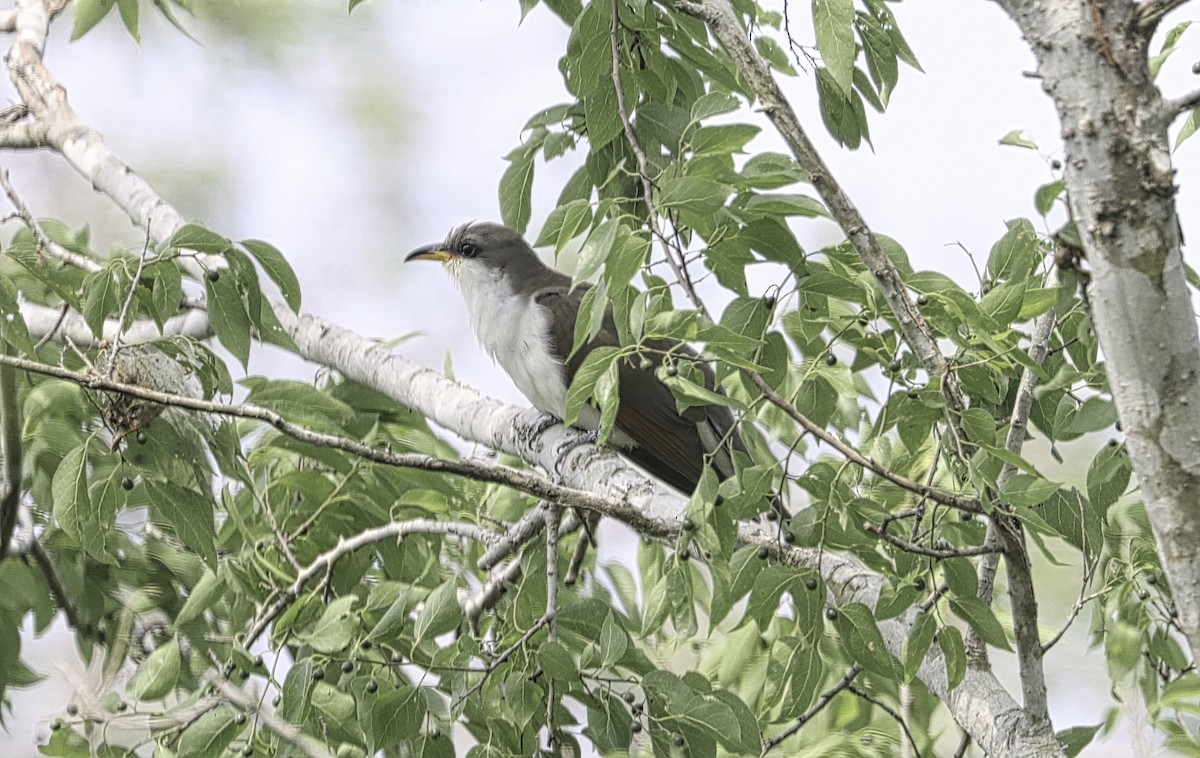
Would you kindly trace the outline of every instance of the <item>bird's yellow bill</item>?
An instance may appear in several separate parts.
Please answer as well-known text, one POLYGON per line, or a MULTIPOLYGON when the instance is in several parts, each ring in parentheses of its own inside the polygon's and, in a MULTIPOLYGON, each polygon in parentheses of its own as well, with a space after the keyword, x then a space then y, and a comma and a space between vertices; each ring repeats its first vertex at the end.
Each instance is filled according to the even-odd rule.
POLYGON ((418 248, 406 256, 405 262, 417 260, 432 260, 445 263, 451 259, 451 255, 448 251, 434 247, 418 248))

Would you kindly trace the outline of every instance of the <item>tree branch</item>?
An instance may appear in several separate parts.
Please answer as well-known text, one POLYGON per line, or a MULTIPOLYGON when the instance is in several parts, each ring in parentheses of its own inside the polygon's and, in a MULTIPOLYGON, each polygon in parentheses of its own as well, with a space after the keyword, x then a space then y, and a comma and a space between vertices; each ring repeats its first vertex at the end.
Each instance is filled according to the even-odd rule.
POLYGON ((1147 36, 1151 34, 1164 17, 1173 10, 1185 4, 1189 0, 1145 0, 1138 5, 1137 22, 1139 28, 1144 31, 1147 36))
POLYGON ((1172 120, 1185 112, 1200 106, 1200 90, 1196 90, 1186 95, 1176 98, 1164 100, 1163 105, 1168 115, 1168 119, 1172 120))
MULTIPOLYGON (((22 425, 16 379, 17 372, 13 368, 0 367, 0 563, 5 558, 17 524, 22 486, 22 425)), ((11 355, 12 349, 6 346, 3 350, 4 355, 11 355)))
POLYGON ((905 338, 930 374, 941 379, 941 387, 949 409, 955 418, 967 407, 956 377, 951 371, 928 325, 912 300, 896 267, 883 251, 876 237, 852 201, 832 175, 802 127, 796 114, 765 63, 744 32, 728 0, 676 0, 675 7, 682 12, 703 20, 728 53, 762 105, 762 109, 774 124, 798 162, 809 174, 811 183, 876 280, 905 338))
POLYGON ((248 627, 242 647, 249 649, 271 622, 297 599, 307 583, 317 576, 325 572, 340 558, 360 548, 389 539, 401 540, 409 534, 433 534, 461 536, 487 544, 493 536, 491 532, 477 525, 461 522, 436 521, 431 519, 416 519, 402 522, 393 522, 361 532, 351 538, 340 538, 336 546, 318 556, 297 574, 296 578, 275 601, 259 612, 248 627))
POLYGON ((778 735, 764 742, 760 756, 765 756, 773 749, 796 733, 830 703, 836 695, 850 687, 854 679, 862 672, 861 664, 855 663, 850 667, 836 684, 821 694, 817 701, 798 717, 794 723, 778 735))
MULTIPOLYGON (((47 340, 52 339, 63 342, 71 342, 80 347, 98 347, 103 340, 111 342, 120 329, 118 320, 106 318, 100 336, 94 335, 82 315, 73 311, 64 312, 58 307, 51 307, 25 302, 19 306, 31 337, 36 340, 47 340)), ((207 313, 202 310, 190 310, 183 314, 167 319, 160 330, 157 324, 150 320, 134 320, 124 331, 124 341, 128 344, 153 341, 163 337, 182 336, 202 340, 213 336, 207 313)))
POLYGON ((781 395, 758 373, 746 370, 746 375, 760 392, 773 404, 782 410, 806 431, 835 449, 851 462, 904 489, 940 504, 970 513, 982 513, 982 508, 977 498, 962 496, 908 479, 865 457, 855 449, 807 418, 791 403, 781 395))

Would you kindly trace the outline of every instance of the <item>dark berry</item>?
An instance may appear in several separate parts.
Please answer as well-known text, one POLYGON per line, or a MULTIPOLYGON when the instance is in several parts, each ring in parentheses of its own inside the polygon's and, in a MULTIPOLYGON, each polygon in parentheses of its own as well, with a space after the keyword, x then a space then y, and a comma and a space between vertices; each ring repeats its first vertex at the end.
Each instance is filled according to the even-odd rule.
POLYGON ((918 296, 916 301, 919 306, 923 306, 928 304, 929 300, 928 295, 922 294, 918 296))
POLYGON ((70 716, 74 717, 74 716, 78 715, 78 706, 74 704, 69 704, 66 709, 66 713, 70 716))
POLYGON ((816 579, 812 577, 808 577, 805 581, 806 588, 810 591, 814 591, 818 588, 818 583, 816 579))
POLYGON ((641 732, 643 728, 641 722, 634 721, 630 727, 632 733, 636 734, 641 732))
POLYGON ((1062 163, 1059 159, 1055 159, 1051 161, 1051 168, 1056 171, 1062 169, 1062 163))
POLYGON ((343 673, 351 673, 354 669, 354 663, 348 660, 342 663, 341 669, 343 673))
POLYGON ((1147 573, 1144 578, 1147 585, 1153 586, 1157 584, 1158 579, 1156 574, 1152 573, 1147 573))
POLYGON ((924 591, 927 585, 925 579, 922 577, 917 577, 914 581, 914 587, 919 591, 924 591))
POLYGON ((796 539, 795 535, 790 532, 785 533, 783 538, 785 543, 790 545, 795 543, 796 539))
POLYGON ((51 731, 58 731, 63 727, 64 723, 61 719, 56 719, 51 722, 50 727, 51 731))
POLYGON ((139 430, 136 434, 135 438, 138 444, 143 445, 147 443, 148 439, 146 434, 139 430))
POLYGON ((836 608, 831 607, 826 609, 825 614, 826 618, 831 621, 836 620, 838 616, 838 612, 836 608))
POLYGON ((376 681, 372 679, 368 681, 365 687, 367 693, 375 693, 378 689, 378 685, 376 681))
POLYGON ((676 747, 683 747, 685 743, 684 737, 681 734, 675 733, 672 738, 672 744, 676 747))
POLYGON ((638 364, 638 369, 644 371, 648 371, 653 367, 653 363, 649 358, 643 357, 638 364))
POLYGON ((241 725, 245 723, 247 719, 246 713, 238 713, 235 717, 235 724, 241 725))
POLYGON ((684 519, 681 525, 682 531, 693 531, 695 528, 695 524, 689 519, 684 519))
POLYGON ((360 648, 364 650, 369 650, 373 648, 373 644, 371 640, 363 640, 360 644, 360 648))
POLYGON ((899 360, 893 360, 888 364, 888 369, 893 372, 897 372, 901 370, 902 366, 899 360))
POLYGON ((1150 595, 1149 591, 1143 588, 1139 589, 1137 595, 1139 599, 1144 601, 1148 599, 1150 595))
POLYGON ((272 705, 276 707, 281 703, 281 695, 277 695, 273 697, 272 701, 272 705))
POLYGON ((826 356, 825 361, 826 365, 831 366, 835 366, 838 361, 837 356, 831 353, 826 356))
POLYGON ((756 555, 761 559, 766 560, 769 556, 769 550, 765 547, 760 547, 756 555))
POLYGON ((129 491, 133 489, 135 485, 134 480, 128 477, 123 477, 121 484, 124 490, 129 491))
POLYGON ((313 679, 319 681, 325 679, 325 672, 323 668, 318 668, 313 671, 312 676, 313 679))
POLYGON ((207 279, 211 282, 215 282, 219 281, 220 277, 220 272, 214 269, 208 271, 206 275, 207 279))

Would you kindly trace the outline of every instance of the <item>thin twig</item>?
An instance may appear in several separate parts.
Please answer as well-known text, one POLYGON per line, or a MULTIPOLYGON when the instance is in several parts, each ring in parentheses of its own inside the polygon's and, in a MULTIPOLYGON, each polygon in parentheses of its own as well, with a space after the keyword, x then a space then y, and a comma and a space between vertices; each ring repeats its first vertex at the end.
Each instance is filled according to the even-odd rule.
POLYGON ((544 614, 539 620, 532 625, 521 637, 518 641, 503 651, 494 658, 482 675, 479 681, 457 698, 452 709, 456 708, 469 697, 480 690, 493 672, 516 652, 526 645, 533 636, 550 622, 550 618, 544 614))
POLYGON ((637 138, 628 112, 620 71, 619 0, 612 0, 612 21, 610 31, 611 50, 613 59, 612 77, 616 93, 618 111, 626 139, 635 157, 643 200, 647 210, 647 220, 654 236, 659 239, 664 251, 664 257, 691 302, 707 317, 708 312, 693 285, 684 265, 675 259, 674 252, 658 221, 658 213, 653 200, 653 188, 650 176, 648 159, 637 138))
POLYGON ((94 630, 81 622, 73 600, 63 584, 49 556, 41 542, 35 538, 31 540, 28 546, 28 553, 37 563, 49 590, 56 603, 63 613, 70 627, 80 633, 87 634, 94 630))
POLYGON ((944 505, 972 513, 983 512, 978 499, 958 495, 911 480, 899 475, 867 458, 856 450, 804 416, 797 408, 775 390, 760 374, 750 371, 743 372, 770 402, 782 410, 808 432, 835 449, 850 461, 902 488, 944 505))
POLYGON ((130 309, 136 294, 145 266, 150 244, 149 231, 147 231, 145 240, 142 249, 131 283, 130 289, 119 313, 117 320, 118 329, 113 338, 107 361, 107 374, 111 378, 116 367, 116 362, 130 309))
POLYGON ((86 271, 95 272, 102 270, 101 264, 87 257, 74 252, 51 240, 23 202, 11 183, 7 169, 0 168, 0 184, 15 210, 17 217, 21 220, 34 236, 39 252, 86 271))
POLYGON ((861 664, 855 663, 848 669, 840 680, 832 687, 824 692, 813 705, 797 718, 795 722, 785 730, 769 740, 764 741, 760 756, 765 756, 774 748, 792 736, 829 704, 836 695, 848 688, 856 677, 862 672, 861 664))
POLYGON ((933 548, 911 542, 890 533, 884 529, 872 523, 863 524, 867 531, 882 538, 887 542, 907 552, 937 559, 945 559, 957 557, 972 557, 999 552, 999 548, 985 545, 960 548, 933 548))
POLYGON ((313 431, 288 421, 273 411, 248 404, 234 405, 201 400, 110 380, 102 377, 11 356, 0 355, 0 364, 32 373, 47 375, 73 382, 89 389, 115 392, 164 405, 208 413, 264 421, 282 433, 302 442, 343 451, 375 462, 400 467, 449 473, 480 481, 505 485, 534 496, 567 505, 601 512, 637 528, 641 524, 659 533, 662 526, 624 501, 560 485, 532 473, 475 459, 449 460, 421 454, 403 454, 371 447, 353 439, 313 431))
POLYGON ((255 718, 283 740, 309 758, 333 758, 332 754, 328 752, 312 738, 302 733, 300 729, 278 717, 274 712, 262 707, 260 700, 252 697, 242 690, 234 686, 217 671, 205 679, 221 696, 225 700, 238 707, 255 713, 255 718))
POLYGON ((907 739, 908 744, 912 751, 914 756, 920 756, 920 751, 910 730, 904 718, 896 711, 879 699, 850 683, 848 690, 860 698, 882 710, 894 719, 899 725, 907 739))
POLYGON ((329 570, 338 559, 360 548, 389 539, 401 540, 409 534, 429 534, 452 535, 474 539, 486 545, 495 535, 481 526, 462 522, 438 521, 430 519, 415 519, 401 522, 393 522, 361 532, 353 537, 340 538, 336 546, 318 556, 296 575, 295 579, 274 602, 258 613, 246 631, 243 646, 248 650, 274 619, 296 601, 306 584, 318 575, 329 570))
POLYGON ((1200 90, 1196 90, 1178 98, 1168 99, 1164 101, 1163 106, 1171 120, 1184 112, 1195 108, 1200 105, 1200 90))

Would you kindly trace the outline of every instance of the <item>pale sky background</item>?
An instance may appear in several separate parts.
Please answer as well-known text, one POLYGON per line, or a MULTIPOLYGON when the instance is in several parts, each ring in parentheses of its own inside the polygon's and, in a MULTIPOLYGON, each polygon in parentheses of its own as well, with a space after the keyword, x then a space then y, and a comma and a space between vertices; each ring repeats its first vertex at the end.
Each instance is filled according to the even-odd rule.
MULTIPOLYGON (((449 353, 458 379, 522 406, 526 401, 474 343, 458 294, 436 266, 402 267, 402 255, 464 221, 498 219, 497 183, 527 118, 542 107, 567 100, 557 65, 568 31, 553 14, 539 7, 520 26, 516 0, 370 0, 347 17, 344 1, 208 0, 188 25, 203 44, 196 45, 164 25, 145 3, 143 45, 136 47, 113 16, 80 42, 68 44, 69 18, 57 23, 46 59, 82 118, 104 135, 109 145, 183 212, 232 237, 268 239, 287 254, 302 282, 305 309, 366 335, 385 339, 422 331, 399 349, 415 361, 440 369, 449 353)), ((926 0, 893 6, 902 29, 925 69, 923 74, 902 65, 900 83, 886 115, 870 115, 874 150, 842 151, 823 131, 810 76, 784 80, 785 89, 829 165, 875 229, 901 241, 917 268, 939 269, 975 290, 971 266, 957 242, 983 262, 1008 219, 1027 215, 1042 229, 1033 206, 1033 190, 1053 178, 1048 164, 1060 147, 1051 101, 1028 73, 1034 60, 1018 31, 994 3, 979 0, 926 0), (1042 147, 1039 152, 997 145, 999 137, 1019 128, 1042 147)), ((92 225, 96 237, 137 245, 142 237, 55 156, 0 156, 34 213, 92 225)), ((0 734, 0 756, 34 756, 36 741, 88 677, 59 628, 41 640, 26 639, 25 659, 51 679, 35 690, 14 692, 15 711, 0 734)), ((1086 652, 1086 621, 1080 621, 1047 660, 1052 713, 1058 728, 1096 723, 1112 703, 1101 651, 1086 652)), ((1134 706, 1115 735, 1085 752, 1088 756, 1152 755, 1157 741, 1134 706)), ((1199 137, 1177 155, 1185 240, 1200 239, 1195 209, 1199 137)), ((530 237, 534 237, 576 161, 537 166, 530 237)), ((1042 597, 1042 624, 1057 628, 1076 592, 1078 571, 1058 568, 1054 578, 1039 585, 1061 587, 1062 597, 1042 597)), ((1200 85, 1190 69, 1200 47, 1185 35, 1181 52, 1166 66, 1160 84, 1171 95, 1200 85)), ((310 377, 314 369, 274 351, 258 352, 250 372, 310 377)), ((838 239, 829 224, 804 222, 794 225, 802 245, 811 250, 838 239)), ((1083 462, 1069 469, 1043 468, 1051 476, 1079 478, 1095 441, 1063 451, 1083 462)), ((793 32, 809 42, 806 3, 793 2, 793 32)), ((781 149, 767 129, 751 148, 781 149)))

